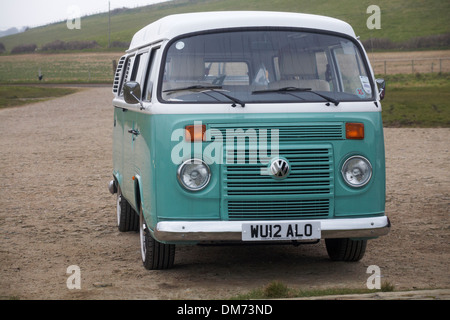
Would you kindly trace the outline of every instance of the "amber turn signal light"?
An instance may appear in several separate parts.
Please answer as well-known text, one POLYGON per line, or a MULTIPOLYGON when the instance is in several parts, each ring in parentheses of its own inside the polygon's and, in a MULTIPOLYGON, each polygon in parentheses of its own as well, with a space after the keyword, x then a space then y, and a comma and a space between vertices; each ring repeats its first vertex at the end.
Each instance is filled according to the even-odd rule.
POLYGON ((346 123, 346 138, 349 139, 364 139, 364 124, 362 123, 346 123))
POLYGON ((205 136, 206 129, 206 125, 189 125, 185 127, 185 139, 187 142, 191 142, 206 141, 206 134, 205 136))

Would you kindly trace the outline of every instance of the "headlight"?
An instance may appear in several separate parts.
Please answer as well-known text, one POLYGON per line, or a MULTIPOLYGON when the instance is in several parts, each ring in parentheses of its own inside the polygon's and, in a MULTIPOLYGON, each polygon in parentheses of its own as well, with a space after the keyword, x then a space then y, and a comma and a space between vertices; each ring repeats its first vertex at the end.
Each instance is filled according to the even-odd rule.
POLYGON ((209 166, 203 161, 198 159, 190 159, 181 164, 178 169, 177 175, 179 181, 183 187, 191 191, 197 191, 201 190, 207 186, 210 180, 211 175, 209 166))
POLYGON ((346 160, 342 168, 342 174, 344 179, 347 184, 353 187, 361 187, 365 185, 370 181, 372 174, 372 167, 369 161, 365 158, 361 156, 353 156, 346 160))

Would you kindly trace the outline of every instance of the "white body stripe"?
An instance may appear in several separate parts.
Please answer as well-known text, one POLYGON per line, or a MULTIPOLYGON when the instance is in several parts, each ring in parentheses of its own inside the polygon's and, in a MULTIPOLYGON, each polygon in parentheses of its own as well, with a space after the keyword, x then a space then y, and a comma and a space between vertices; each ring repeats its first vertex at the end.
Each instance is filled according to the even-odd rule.
POLYGON ((241 106, 232 107, 231 103, 211 104, 178 104, 148 103, 144 102, 145 109, 141 111, 139 105, 130 106, 125 103, 122 98, 115 98, 113 104, 118 107, 132 109, 145 113, 156 114, 246 114, 269 113, 309 113, 350 112, 381 112, 381 104, 371 101, 341 102, 337 107, 332 104, 328 106, 324 102, 302 103, 273 103, 257 104, 247 103, 243 109, 241 106))

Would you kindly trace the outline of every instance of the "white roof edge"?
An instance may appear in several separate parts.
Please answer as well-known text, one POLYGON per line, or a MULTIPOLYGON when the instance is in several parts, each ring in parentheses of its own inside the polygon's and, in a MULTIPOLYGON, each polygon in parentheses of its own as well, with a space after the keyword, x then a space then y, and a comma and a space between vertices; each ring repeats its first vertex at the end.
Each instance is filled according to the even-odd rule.
POLYGON ((173 38, 179 35, 206 30, 210 30, 226 28, 249 27, 287 27, 316 29, 341 33, 345 34, 351 37, 356 38, 353 28, 347 23, 341 20, 329 17, 319 15, 285 12, 257 11, 218 11, 214 12, 209 12, 189 13, 170 15, 160 19, 148 25, 137 32, 132 39, 128 52, 151 43, 173 38))

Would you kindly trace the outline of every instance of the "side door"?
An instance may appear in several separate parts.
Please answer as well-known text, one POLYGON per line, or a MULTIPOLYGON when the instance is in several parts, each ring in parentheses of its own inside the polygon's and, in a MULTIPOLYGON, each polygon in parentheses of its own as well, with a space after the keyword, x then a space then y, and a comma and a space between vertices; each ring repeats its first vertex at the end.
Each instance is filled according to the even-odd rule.
POLYGON ((152 105, 156 99, 156 87, 160 61, 160 45, 156 45, 149 49, 148 61, 142 80, 138 81, 140 84, 142 96, 140 97, 145 110, 140 110, 136 118, 135 127, 139 132, 139 135, 134 142, 134 160, 136 173, 140 178, 140 191, 142 195, 138 195, 142 204, 147 223, 154 226, 155 220, 155 216, 151 214, 152 204, 156 204, 156 198, 155 177, 156 171, 154 165, 156 152, 155 147, 156 135, 156 131, 152 124, 154 120, 151 113, 152 105))
MULTIPOLYGON (((132 206, 136 209, 134 183, 133 178, 136 174, 135 159, 135 152, 136 142, 140 137, 140 133, 137 122, 140 112, 140 104, 130 105, 124 103, 122 116, 123 120, 123 171, 122 192, 124 196, 132 206)), ((148 58, 148 48, 146 48, 137 52, 134 56, 129 56, 129 69, 124 80, 125 82, 132 81, 142 82, 144 71, 146 69, 148 58)))

